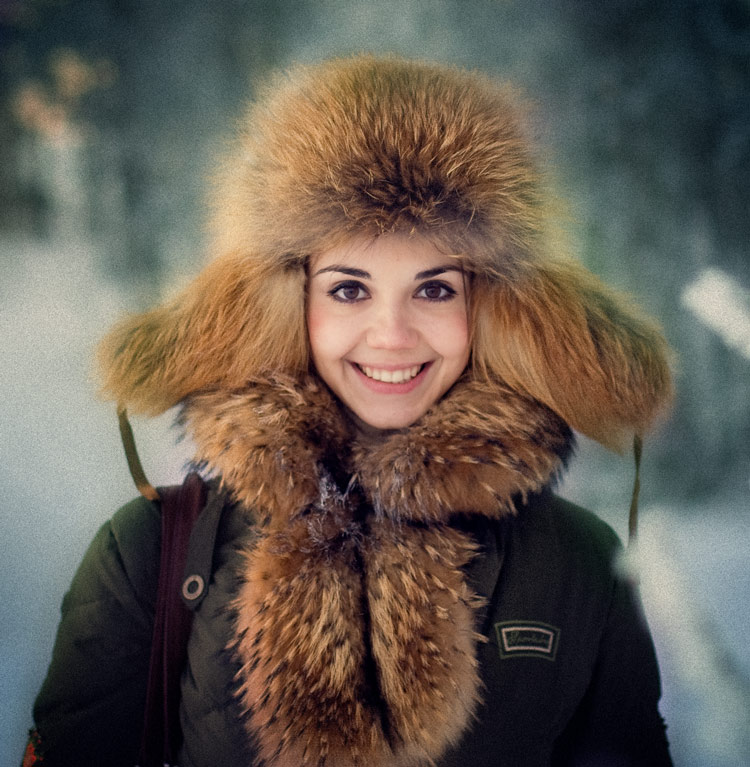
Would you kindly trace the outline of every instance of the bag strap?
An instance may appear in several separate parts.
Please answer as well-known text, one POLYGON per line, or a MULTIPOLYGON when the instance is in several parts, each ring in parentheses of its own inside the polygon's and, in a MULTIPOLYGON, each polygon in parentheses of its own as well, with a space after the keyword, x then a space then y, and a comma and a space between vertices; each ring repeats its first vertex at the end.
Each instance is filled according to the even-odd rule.
POLYGON ((180 681, 187 654, 187 647, 193 614, 183 603, 181 596, 185 563, 192 527, 206 504, 207 485, 198 474, 193 472, 187 475, 182 485, 158 489, 161 508, 161 543, 159 575, 140 756, 140 767, 162 767, 176 762, 182 738, 179 721, 180 681))

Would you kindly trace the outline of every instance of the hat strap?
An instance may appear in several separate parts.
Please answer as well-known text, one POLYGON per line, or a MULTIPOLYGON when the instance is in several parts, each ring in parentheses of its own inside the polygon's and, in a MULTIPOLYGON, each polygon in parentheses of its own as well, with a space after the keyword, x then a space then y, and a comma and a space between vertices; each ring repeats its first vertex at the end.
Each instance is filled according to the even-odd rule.
POLYGON ((158 501, 160 497, 156 489, 147 479, 136 448, 134 436, 127 414, 126 407, 118 405, 117 411, 120 433, 130 473, 139 492, 150 501, 158 501))

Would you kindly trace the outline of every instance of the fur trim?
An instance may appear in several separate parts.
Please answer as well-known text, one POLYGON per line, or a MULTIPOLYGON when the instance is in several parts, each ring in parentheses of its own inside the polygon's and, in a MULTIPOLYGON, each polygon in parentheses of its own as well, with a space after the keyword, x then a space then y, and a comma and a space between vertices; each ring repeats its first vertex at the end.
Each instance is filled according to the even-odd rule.
POLYGON ((314 376, 301 380, 278 376, 232 392, 218 391, 194 395, 183 405, 181 420, 199 447, 199 461, 221 476, 239 501, 271 517, 272 526, 284 529, 298 510, 326 502, 319 494, 331 488, 328 463, 352 453, 343 469, 365 493, 377 512, 399 522, 446 523, 451 515, 465 510, 493 516, 513 510, 512 496, 537 491, 548 482, 569 454, 573 436, 566 424, 548 408, 499 384, 459 381, 445 398, 408 429, 394 433, 381 444, 364 446, 358 443, 336 397, 314 376))
POLYGON ((311 255, 351 237, 396 231, 427 237, 446 252, 460 255, 467 271, 472 272, 473 356, 474 377, 505 381, 516 392, 539 400, 577 429, 611 447, 620 447, 629 433, 643 431, 672 398, 667 347, 657 328, 580 266, 554 255, 542 187, 523 126, 524 108, 512 90, 475 73, 398 59, 361 56, 298 69, 274 82, 250 111, 217 179, 213 197, 216 260, 172 303, 120 323, 103 342, 98 353, 106 393, 134 412, 157 414, 201 390, 238 390, 249 380, 280 373, 296 377, 308 372, 309 356, 305 324, 305 262, 311 255))
POLYGON ((570 449, 572 437, 566 425, 545 407, 503 388, 462 381, 414 426, 373 445, 358 442, 331 392, 316 380, 279 379, 255 382, 239 391, 196 394, 184 406, 183 419, 198 447, 198 459, 219 474, 240 502, 259 511, 265 519, 258 542, 245 553, 241 585, 233 606, 236 616, 235 650, 241 662, 237 693, 248 718, 249 732, 265 764, 276 767, 404 766, 429 765, 466 730, 479 697, 474 610, 481 603, 466 585, 462 568, 476 552, 471 539, 448 524, 453 512, 470 512, 496 517, 514 512, 513 496, 538 490, 556 474, 570 449))

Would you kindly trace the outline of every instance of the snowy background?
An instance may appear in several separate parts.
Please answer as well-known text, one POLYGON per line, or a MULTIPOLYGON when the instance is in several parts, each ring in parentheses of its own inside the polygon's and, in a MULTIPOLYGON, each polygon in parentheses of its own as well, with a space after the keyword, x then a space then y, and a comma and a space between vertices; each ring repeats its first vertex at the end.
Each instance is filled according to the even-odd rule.
MULTIPOLYGON (((675 762, 686 767, 731 767, 750 764, 750 260, 750 191, 750 4, 745 0, 569 0, 423 0, 284 2, 129 0, 3 0, 0 4, 0 493, 0 765, 19 763, 33 699, 48 662, 63 593, 92 534, 133 493, 111 406, 96 401, 90 358, 95 341, 122 311, 142 308, 170 293, 201 264, 201 188, 217 142, 228 131, 259 76, 295 61, 361 50, 391 51, 478 67, 518 81, 538 104, 538 130, 555 161, 559 186, 570 200, 581 259, 604 278, 632 294, 661 320, 678 356, 678 397, 672 418, 645 445, 641 534, 636 564, 663 671, 664 705, 675 762)), ((562 493, 602 514, 624 538, 632 480, 632 462, 584 440, 562 493)), ((176 445, 168 414, 154 421, 134 420, 139 449, 153 483, 177 481, 190 445, 176 445)))

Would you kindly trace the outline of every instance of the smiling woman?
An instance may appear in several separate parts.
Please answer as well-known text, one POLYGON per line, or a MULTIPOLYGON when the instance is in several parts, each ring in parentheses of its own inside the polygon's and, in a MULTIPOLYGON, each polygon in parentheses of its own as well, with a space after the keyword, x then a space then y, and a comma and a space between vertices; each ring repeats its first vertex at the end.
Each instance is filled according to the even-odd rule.
POLYGON ((575 428, 611 446, 644 432, 671 397, 666 346, 657 328, 587 271, 553 248, 542 180, 535 167, 518 98, 512 90, 476 73, 400 59, 363 56, 299 68, 276 80, 249 112, 215 187, 213 261, 173 302, 127 318, 109 333, 99 350, 105 393, 123 408, 155 414, 177 405, 208 487, 205 507, 192 529, 182 594, 193 613, 184 663, 173 680, 180 725, 155 753, 142 735, 151 648, 172 637, 154 604, 161 551, 169 552, 171 508, 136 471, 147 495, 122 508, 95 538, 66 597, 52 664, 35 706, 38 735, 31 750, 44 752, 44 765, 133 765, 143 742, 140 764, 191 767, 454 767, 671 764, 659 709, 659 674, 653 647, 634 591, 615 566, 622 547, 612 531, 592 514, 557 497, 552 489, 572 453, 575 428))
POLYGON ((454 384, 468 364, 470 352, 466 286, 460 261, 446 256, 421 237, 392 234, 371 241, 359 240, 326 251, 311 260, 308 293, 307 323, 312 361, 317 372, 341 401, 364 422, 381 429, 405 428, 421 417, 454 384))

